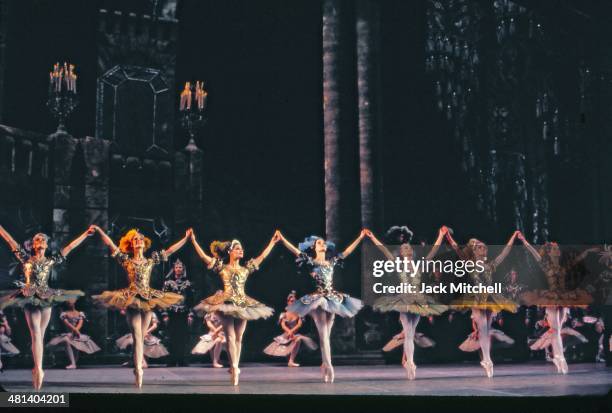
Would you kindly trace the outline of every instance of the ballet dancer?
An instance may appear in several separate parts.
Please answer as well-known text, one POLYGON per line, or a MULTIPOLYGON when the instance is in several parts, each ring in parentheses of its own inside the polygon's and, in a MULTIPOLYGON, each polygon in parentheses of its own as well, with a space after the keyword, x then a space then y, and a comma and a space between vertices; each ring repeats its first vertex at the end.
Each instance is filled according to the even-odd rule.
MULTIPOLYGON (((503 310, 515 313, 518 305, 501 294, 472 293, 464 295, 451 303, 451 308, 459 310, 471 310, 471 316, 475 330, 474 337, 478 339, 482 356, 481 365, 484 369, 487 377, 492 378, 494 373, 491 352, 492 323, 494 315, 503 310)), ((488 246, 479 240, 474 238, 469 240, 465 248, 461 249, 455 241, 449 231, 446 231, 446 237, 451 246, 462 260, 475 263, 481 262, 485 270, 481 272, 474 270, 468 274, 471 282, 476 285, 480 284, 488 286, 492 285, 494 272, 509 254, 515 240, 521 231, 515 231, 510 238, 501 253, 492 261, 488 261, 488 246)))
POLYGON ((564 353, 562 337, 562 329, 570 307, 584 307, 592 301, 591 295, 583 289, 572 289, 571 291, 566 288, 567 274, 569 269, 586 258, 589 253, 600 251, 597 247, 587 249, 572 260, 567 266, 561 265, 561 250, 556 242, 547 242, 538 250, 531 245, 521 233, 519 239, 534 258, 544 273, 549 289, 528 291, 521 295, 522 301, 529 306, 545 307, 545 316, 549 329, 541 339, 532 344, 531 348, 536 349, 542 347, 548 342, 552 348, 553 361, 558 373, 567 374, 568 368, 564 353))
MULTIPOLYGON (((13 356, 19 354, 20 352, 13 344, 10 337, 12 332, 9 322, 4 312, 0 310, 0 356, 4 354, 8 356, 13 356)), ((3 365, 0 357, 0 372, 4 371, 3 370, 3 365)))
POLYGON ((87 335, 80 333, 86 317, 84 313, 76 310, 75 300, 66 301, 66 310, 60 314, 60 318, 68 332, 56 336, 47 343, 47 347, 63 346, 70 362, 71 363, 64 368, 69 369, 76 369, 79 352, 83 352, 87 354, 92 354, 100 350, 99 346, 87 335), (73 348, 77 351, 76 357, 73 348))
MULTIPOLYGON (((416 377, 416 366, 414 362, 414 349, 416 330, 421 316, 427 317, 441 314, 448 310, 447 306, 442 304, 434 297, 419 292, 379 297, 373 305, 374 310, 382 312, 395 311, 399 313, 399 318, 403 328, 403 337, 404 355, 406 362, 402 364, 406 370, 408 379, 413 381, 416 377)), ((416 271, 411 267, 414 254, 410 241, 413 233, 406 227, 393 226, 387 233, 387 239, 391 242, 401 241, 397 257, 409 259, 409 273, 403 272, 399 274, 400 281, 414 286, 418 292, 421 289, 421 271, 416 271)), ((444 225, 439 231, 435 242, 424 260, 429 260, 435 256, 448 230, 444 225)), ((383 253, 389 261, 397 259, 370 230, 365 233, 383 253)))
POLYGON ((45 233, 36 233, 28 244, 28 250, 22 248, 0 224, 0 236, 5 240, 20 263, 25 277, 25 282, 18 282, 20 289, 0 292, 0 310, 10 306, 15 306, 23 308, 31 338, 31 348, 33 360, 32 381, 35 390, 40 390, 44 380, 43 361, 44 335, 50 320, 53 305, 83 296, 84 292, 77 290, 62 290, 49 287, 48 283, 53 267, 64 262, 67 256, 89 236, 95 232, 92 226, 68 244, 57 254, 46 256, 49 238, 45 233))
POLYGON ((333 279, 335 268, 341 265, 342 261, 352 253, 366 235, 366 229, 363 229, 357 238, 340 254, 336 254, 334 244, 318 236, 307 237, 297 248, 280 233, 283 244, 297 257, 296 262, 299 268, 306 270, 313 279, 316 285, 316 290, 312 293, 306 295, 295 301, 287 310, 296 314, 300 317, 311 316, 314 321, 318 331, 322 358, 321 372, 323 377, 323 381, 333 383, 335 378, 335 372, 332 364, 330 336, 336 314, 342 317, 353 317, 363 306, 362 301, 346 294, 335 290, 333 286, 333 279))
POLYGON ((309 337, 297 333, 302 326, 303 322, 301 317, 287 309, 296 301, 296 292, 292 291, 287 298, 287 307, 285 312, 281 313, 279 319, 279 323, 284 333, 278 336, 264 349, 264 353, 271 356, 282 357, 288 357, 288 367, 299 367, 299 363, 294 362, 302 343, 311 350, 319 349, 317 344, 309 337))
POLYGON ((223 332, 223 327, 221 320, 216 312, 214 312, 205 314, 203 321, 205 326, 208 328, 208 332, 200 337, 200 340, 192 350, 192 354, 202 355, 210 352, 212 364, 212 368, 222 368, 223 366, 220 361, 220 356, 223 349, 227 352, 226 338, 223 332))
POLYGON ((165 309, 183 300, 182 296, 176 293, 159 291, 150 287, 151 276, 154 266, 163 261, 167 261, 168 257, 183 247, 191 233, 191 230, 187 230, 183 238, 165 250, 151 253, 150 259, 145 257, 144 252, 151 246, 151 240, 135 229, 130 230, 120 239, 119 248, 108 235, 98 226, 94 226, 104 242, 112 251, 112 255, 124 269, 130 285, 126 288, 114 291, 106 291, 92 297, 97 304, 112 309, 125 311, 130 328, 134 345, 133 353, 135 382, 138 388, 142 388, 143 373, 142 366, 144 341, 153 316, 153 310, 157 308, 165 309))
POLYGON ((277 230, 269 243, 260 255, 247 261, 246 265, 242 266, 240 262, 244 255, 244 249, 239 240, 225 241, 214 241, 210 246, 212 257, 206 254, 197 241, 195 234, 191 232, 191 240, 197 252, 208 268, 219 275, 223 284, 223 291, 204 299, 193 309, 200 317, 207 313, 217 312, 221 321, 227 344, 230 362, 231 383, 236 387, 239 383, 240 370, 239 365, 242 348, 242 339, 248 321, 263 318, 267 318, 273 314, 273 309, 246 295, 245 290, 245 284, 249 276, 258 269, 262 262, 270 253, 275 245, 281 239, 277 230))

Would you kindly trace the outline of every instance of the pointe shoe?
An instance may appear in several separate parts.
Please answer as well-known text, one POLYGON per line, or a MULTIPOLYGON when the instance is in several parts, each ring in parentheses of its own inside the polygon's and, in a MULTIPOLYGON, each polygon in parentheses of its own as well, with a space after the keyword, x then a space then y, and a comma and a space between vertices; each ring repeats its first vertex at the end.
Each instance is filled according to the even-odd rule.
POLYGON ((213 363, 212 366, 214 368, 223 368, 223 365, 219 363, 213 363))
POLYGON ((288 363, 288 367, 299 367, 300 365, 300 364, 290 361, 288 363))
POLYGON ((77 368, 76 364, 70 364, 66 366, 65 369, 75 369, 77 368))
POLYGON ((487 377, 490 378, 492 378, 494 374, 493 367, 493 363, 491 362, 481 361, 481 365, 484 369, 487 377))
POLYGON ((335 378, 335 374, 333 366, 328 366, 327 368, 328 372, 328 376, 329 380, 330 383, 334 383, 335 378))
POLYGON ((329 381, 329 377, 328 372, 326 366, 322 364, 320 367, 322 376, 325 383, 328 383, 329 381))
POLYGON ((32 385, 35 390, 38 390, 38 370, 36 369, 32 369, 32 385))
POLYGON ((568 372, 568 368, 567 363, 564 357, 560 356, 555 356, 552 361, 557 369, 557 372, 563 374, 567 374, 568 372))
POLYGON ((134 370, 135 380, 135 384, 138 389, 142 388, 143 380, 143 371, 144 370, 135 368, 134 370))
POLYGON ((238 386, 239 384, 240 369, 236 367, 231 369, 231 381, 233 386, 238 386))
POLYGON ((404 367, 406 370, 407 375, 409 380, 414 380, 416 377, 416 367, 415 363, 411 362, 411 363, 406 362, 404 365, 404 367))

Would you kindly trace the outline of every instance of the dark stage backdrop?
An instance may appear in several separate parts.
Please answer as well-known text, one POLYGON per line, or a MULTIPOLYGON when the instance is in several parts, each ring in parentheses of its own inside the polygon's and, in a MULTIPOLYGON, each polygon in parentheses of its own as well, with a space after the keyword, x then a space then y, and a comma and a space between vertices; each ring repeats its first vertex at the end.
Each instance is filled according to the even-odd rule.
MULTIPOLYGON (((247 256, 258 254, 278 227, 295 243, 307 235, 324 231, 321 2, 309 0, 250 0, 198 1, 181 1, 178 8, 179 32, 176 67, 176 85, 188 80, 204 79, 209 93, 209 121, 197 142, 204 155, 204 193, 201 241, 206 244, 215 239, 239 238, 244 244, 247 256)), ((384 205, 383 221, 374 230, 381 233, 391 224, 408 224, 420 240, 432 241, 440 225, 451 225, 460 241, 476 235, 493 244, 504 241, 514 228, 505 221, 501 224, 488 220, 479 210, 468 178, 461 170, 461 156, 450 124, 436 106, 432 75, 425 71, 426 11, 429 1, 380 1, 381 21, 380 85, 382 126, 378 144, 382 147, 381 161, 384 205)), ((45 107, 49 67, 57 61, 70 60, 78 66, 80 106, 67 123, 73 137, 95 136, 97 58, 96 36, 98 8, 148 10, 149 1, 14 0, 8 25, 8 42, 5 78, 3 124, 47 134, 56 128, 45 107)), ((557 164, 551 183, 551 236, 559 241, 593 243, 611 235, 600 229, 604 216, 593 208, 606 185, 597 186, 571 162, 557 164)), ((292 256, 279 247, 247 284, 248 293, 282 312, 287 293, 294 288, 304 294, 310 287, 310 280, 296 274, 292 256)), ((578 22, 553 42, 559 55, 565 50, 580 50, 596 69, 598 51, 589 47, 598 39, 595 33, 582 30, 588 25, 578 22)), ((259 352, 278 330, 274 320, 252 322, 247 331, 246 345, 251 353, 259 352)), ((199 269, 197 282, 200 296, 215 291, 219 281, 199 269)), ((174 138, 175 149, 184 148, 187 138, 177 123, 174 138)), ((609 175, 609 161, 600 154, 596 163, 604 179, 609 175)), ((608 115, 588 117, 590 131, 597 131, 608 115)), ((350 294, 359 295, 358 274, 346 285, 350 294)), ((601 98, 592 113, 604 113, 610 103, 601 98)), ((355 169, 354 190, 347 197, 359 199, 358 173, 355 169)), ((571 96, 577 86, 570 81, 558 84, 571 96)), ((356 204, 349 221, 358 223, 360 206, 356 204)), ((343 74, 356 83, 354 70, 343 74)), ((579 166, 588 164, 588 154, 580 160, 579 166)), ((548 22, 558 21, 554 15, 547 15, 548 22)), ((580 113, 570 113, 570 118, 580 118, 580 113)), ((550 8, 538 13, 555 13, 550 8)), ((571 64, 580 59, 572 54, 571 64)), ((180 90, 173 91, 177 102, 180 90)), ((500 92, 489 91, 489 98, 500 92)), ((355 224, 354 235, 361 229, 355 224)))

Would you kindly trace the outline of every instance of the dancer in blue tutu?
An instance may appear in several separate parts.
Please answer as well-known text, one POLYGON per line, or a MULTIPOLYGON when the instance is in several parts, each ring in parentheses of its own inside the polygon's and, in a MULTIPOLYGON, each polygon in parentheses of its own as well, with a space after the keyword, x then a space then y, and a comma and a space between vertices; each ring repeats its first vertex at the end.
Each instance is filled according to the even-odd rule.
POLYGON ((306 270, 316 282, 316 290, 312 293, 306 295, 295 301, 287 310, 301 317, 310 315, 314 321, 318 331, 322 357, 321 371, 325 382, 334 382, 334 372, 331 357, 330 336, 335 316, 352 317, 364 306, 361 300, 351 297, 344 293, 335 290, 333 286, 333 279, 335 267, 341 266, 343 260, 353 252, 366 235, 367 230, 363 229, 357 238, 340 254, 336 253, 334 244, 317 236, 310 236, 296 247, 280 233, 282 243, 297 257, 296 262, 300 268, 306 270))

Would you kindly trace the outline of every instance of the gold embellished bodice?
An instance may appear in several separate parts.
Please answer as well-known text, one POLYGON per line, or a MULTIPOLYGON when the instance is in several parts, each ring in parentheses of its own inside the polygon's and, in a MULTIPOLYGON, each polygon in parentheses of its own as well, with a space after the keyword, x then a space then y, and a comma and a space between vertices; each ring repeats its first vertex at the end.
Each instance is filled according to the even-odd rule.
POLYGON ((49 257, 36 258, 28 253, 22 249, 13 252, 22 265, 23 272, 25 279, 25 287, 40 289, 45 289, 49 288, 48 283, 54 265, 63 263, 65 259, 61 254, 56 254, 49 257))
POLYGON ((219 275, 223 284, 223 290, 222 294, 216 294, 210 298, 214 300, 216 304, 229 302, 239 306, 247 306, 258 302, 245 294, 245 285, 248 278, 254 271, 259 270, 254 260, 249 260, 245 266, 231 267, 216 259, 214 259, 208 267, 219 275))
POLYGON ((562 291, 566 289, 565 281, 566 273, 566 269, 560 265, 542 261, 541 263, 541 267, 545 275, 546 280, 549 290, 554 291, 562 291))
POLYGON ((159 252, 153 252, 150 258, 144 258, 140 261, 138 261, 128 255, 117 250, 113 255, 124 269, 128 278, 129 285, 128 289, 136 291, 140 295, 147 299, 151 292, 158 292, 150 288, 151 277, 154 266, 158 264, 162 261, 167 261, 167 257, 163 251, 159 252))

